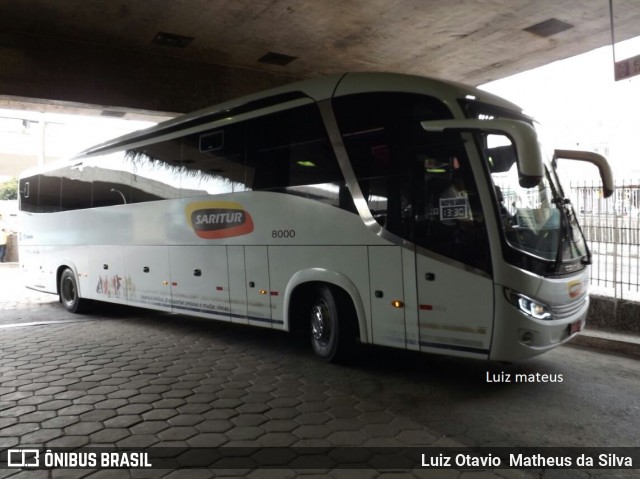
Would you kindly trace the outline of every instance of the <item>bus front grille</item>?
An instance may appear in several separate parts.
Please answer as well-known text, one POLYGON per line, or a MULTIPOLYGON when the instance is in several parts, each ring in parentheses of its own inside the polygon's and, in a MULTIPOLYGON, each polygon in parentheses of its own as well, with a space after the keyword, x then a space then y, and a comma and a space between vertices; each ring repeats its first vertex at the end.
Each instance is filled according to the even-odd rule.
POLYGON ((587 300, 587 294, 584 294, 578 298, 570 303, 564 305, 558 306, 553 306, 552 309, 553 319, 564 319, 573 315, 583 308, 587 300))

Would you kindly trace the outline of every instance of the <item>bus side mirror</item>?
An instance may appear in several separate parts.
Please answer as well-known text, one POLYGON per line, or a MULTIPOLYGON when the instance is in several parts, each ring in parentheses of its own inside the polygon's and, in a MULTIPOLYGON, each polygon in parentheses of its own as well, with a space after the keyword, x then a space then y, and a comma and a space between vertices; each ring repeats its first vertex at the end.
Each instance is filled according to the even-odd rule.
POLYGON ((555 163, 558 158, 580 161, 585 161, 595 165, 598 169, 601 177, 602 182, 603 194, 605 198, 611 197, 615 189, 611 167, 605 157, 599 154, 592 152, 573 150, 554 150, 553 162, 555 163))
POLYGON ((450 130, 465 132, 479 132, 499 134, 507 136, 515 146, 517 154, 517 165, 519 177, 519 184, 524 188, 536 187, 541 181, 544 175, 544 166, 536 132, 532 125, 522 121, 507 119, 492 119, 488 120, 472 119, 464 119, 462 120, 445 120, 425 121, 421 122, 422 128, 428 132, 436 132, 450 130))

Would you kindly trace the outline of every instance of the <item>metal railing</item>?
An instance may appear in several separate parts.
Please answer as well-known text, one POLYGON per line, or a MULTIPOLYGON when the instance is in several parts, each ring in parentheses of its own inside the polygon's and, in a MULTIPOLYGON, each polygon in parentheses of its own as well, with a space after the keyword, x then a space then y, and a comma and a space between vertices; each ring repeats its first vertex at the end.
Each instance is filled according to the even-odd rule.
POLYGON ((609 198, 603 199, 599 182, 571 182, 568 191, 582 229, 592 253, 591 280, 592 292, 620 299, 640 300, 640 180, 632 181, 627 180, 616 183, 614 194, 609 198))

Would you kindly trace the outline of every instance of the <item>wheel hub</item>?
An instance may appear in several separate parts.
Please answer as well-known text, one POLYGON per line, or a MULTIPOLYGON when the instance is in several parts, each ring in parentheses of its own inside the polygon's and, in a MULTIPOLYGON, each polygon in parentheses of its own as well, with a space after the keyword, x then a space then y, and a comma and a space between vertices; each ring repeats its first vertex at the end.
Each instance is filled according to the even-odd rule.
POLYGON ((317 305, 312 308, 311 315, 311 322, 312 334, 313 338, 317 341, 325 341, 328 335, 327 318, 327 312, 326 306, 322 305, 317 305))
POLYGON ((63 301, 67 304, 72 304, 75 300, 75 288, 73 282, 70 278, 65 278, 62 285, 62 291, 63 301))

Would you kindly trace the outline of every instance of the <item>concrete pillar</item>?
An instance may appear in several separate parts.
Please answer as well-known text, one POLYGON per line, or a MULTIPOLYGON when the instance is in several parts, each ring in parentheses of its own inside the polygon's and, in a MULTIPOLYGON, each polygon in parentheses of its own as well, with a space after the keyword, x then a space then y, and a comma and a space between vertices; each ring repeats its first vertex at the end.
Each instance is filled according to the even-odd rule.
POLYGON ((7 248, 4 261, 7 262, 18 262, 18 242, 16 234, 11 234, 7 239, 7 248))

